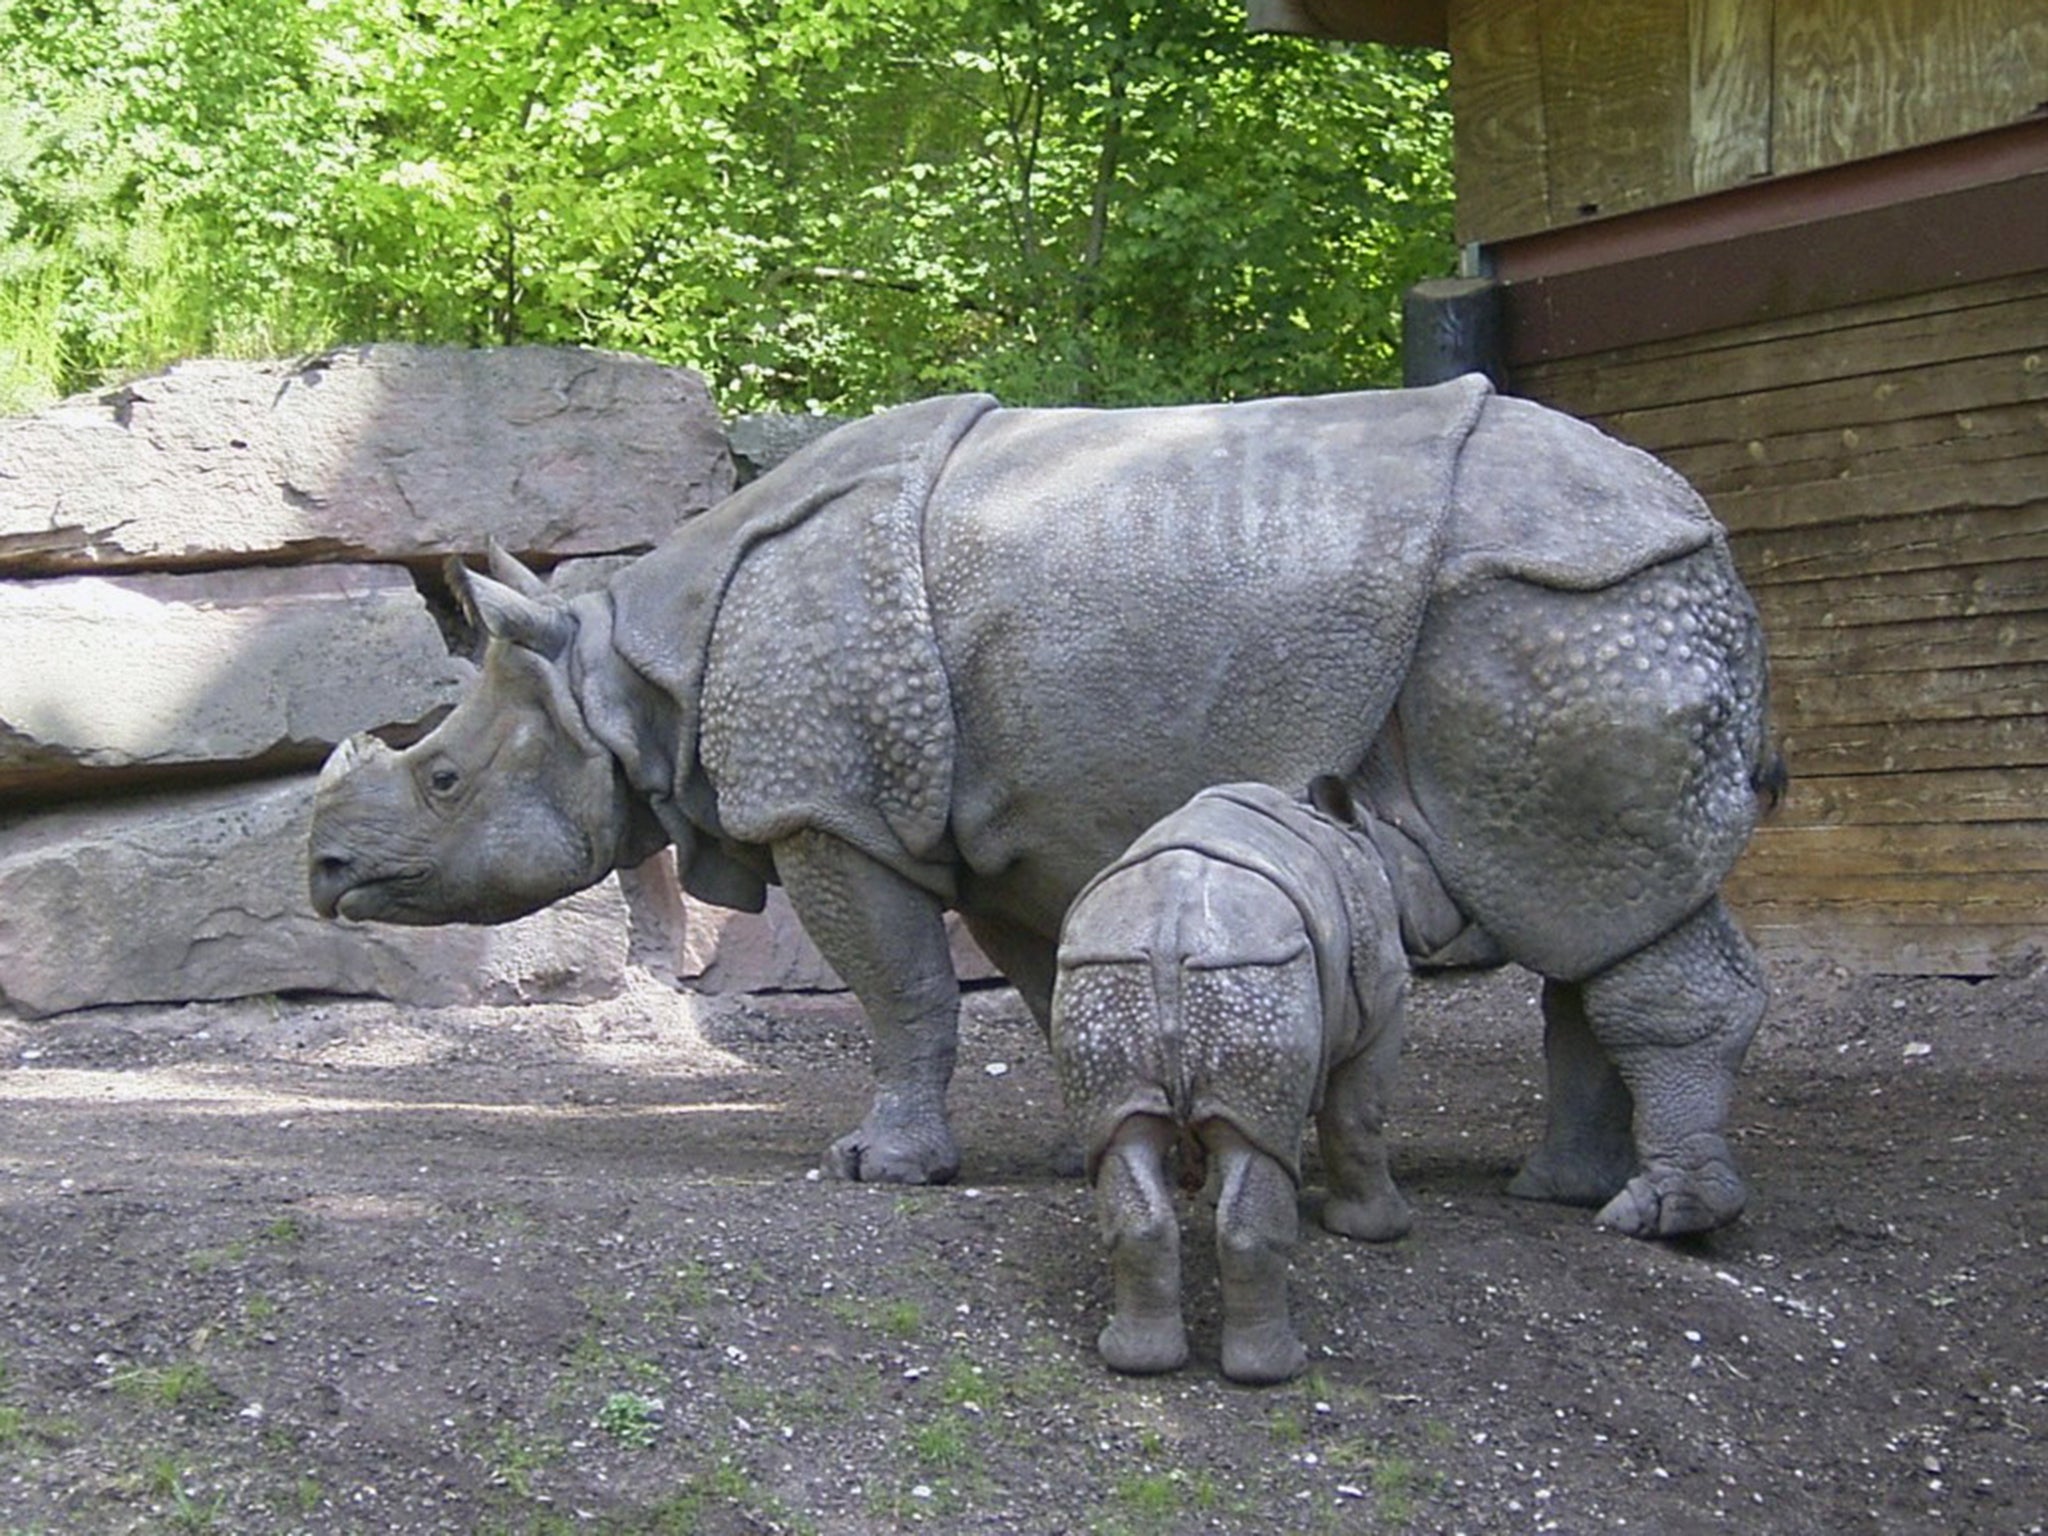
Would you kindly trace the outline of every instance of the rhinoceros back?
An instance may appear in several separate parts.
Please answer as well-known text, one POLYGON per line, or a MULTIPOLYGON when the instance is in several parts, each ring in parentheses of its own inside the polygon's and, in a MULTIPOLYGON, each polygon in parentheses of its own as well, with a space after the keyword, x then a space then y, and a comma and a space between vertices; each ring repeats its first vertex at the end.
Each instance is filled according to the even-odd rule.
POLYGON ((1427 604, 1463 443, 1489 394, 1483 381, 1467 378, 1439 388, 1149 410, 991 411, 958 446, 938 481, 925 524, 926 583, 959 728, 953 827, 963 859, 976 869, 999 870, 1022 858, 1040 866, 1033 884, 1062 901, 1143 828, 1208 784, 1237 779, 1291 785, 1360 763, 1398 692, 1427 604))

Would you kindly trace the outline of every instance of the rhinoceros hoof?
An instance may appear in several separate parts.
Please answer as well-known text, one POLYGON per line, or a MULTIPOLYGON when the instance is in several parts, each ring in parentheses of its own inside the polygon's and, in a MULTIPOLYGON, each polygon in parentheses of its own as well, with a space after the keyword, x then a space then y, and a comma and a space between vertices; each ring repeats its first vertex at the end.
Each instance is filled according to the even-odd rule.
POLYGON ((1250 1326, 1225 1325, 1222 1338, 1221 1371, 1230 1380, 1249 1385, 1275 1384, 1289 1380, 1301 1373, 1307 1362, 1306 1349, 1287 1324, 1269 1322, 1250 1326))
POLYGON ((1098 1348, 1104 1363, 1114 1370, 1126 1374, 1158 1374, 1178 1370, 1188 1359, 1188 1347, 1184 1327, 1178 1318, 1141 1320, 1119 1317, 1103 1329, 1098 1338, 1098 1348))
POLYGON ((870 1122, 832 1143, 821 1164, 829 1177, 860 1182, 937 1185, 952 1182, 959 1173, 959 1150, 946 1126, 875 1126, 870 1122))
POLYGON ((1346 1198, 1332 1194, 1326 1201, 1321 1214, 1321 1224, 1330 1232, 1358 1240, 1373 1242, 1390 1242, 1406 1236, 1413 1226, 1412 1212, 1406 1200, 1395 1191, 1367 1199, 1346 1198))
POLYGON ((1507 1193, 1514 1198, 1596 1208, 1604 1207, 1626 1188, 1635 1170, 1633 1150, 1625 1145, 1616 1155, 1557 1155, 1544 1148, 1533 1155, 1507 1185, 1507 1193))
POLYGON ((1746 1191, 1731 1162, 1722 1157, 1689 1167, 1652 1166, 1630 1181, 1596 1216, 1596 1225, 1637 1237, 1668 1237, 1712 1230, 1733 1221, 1746 1205, 1746 1191))

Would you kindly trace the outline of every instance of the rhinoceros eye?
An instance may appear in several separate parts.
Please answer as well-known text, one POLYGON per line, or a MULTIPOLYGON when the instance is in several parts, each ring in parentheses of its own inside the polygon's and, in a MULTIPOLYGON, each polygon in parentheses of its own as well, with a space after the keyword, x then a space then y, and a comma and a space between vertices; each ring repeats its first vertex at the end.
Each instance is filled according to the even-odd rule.
POLYGON ((430 773, 428 781, 430 789, 437 794, 444 795, 453 791, 460 782, 460 775, 455 769, 444 765, 436 768, 430 773))

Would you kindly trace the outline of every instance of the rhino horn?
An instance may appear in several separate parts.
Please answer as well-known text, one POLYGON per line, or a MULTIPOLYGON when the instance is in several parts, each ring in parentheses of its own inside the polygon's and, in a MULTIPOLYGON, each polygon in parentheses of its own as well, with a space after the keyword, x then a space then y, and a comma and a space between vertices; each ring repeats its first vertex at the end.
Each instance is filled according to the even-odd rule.
POLYGON ((394 755, 393 750, 383 741, 367 732, 361 732, 348 737, 336 746, 323 765, 315 789, 323 789, 339 781, 367 761, 394 755))

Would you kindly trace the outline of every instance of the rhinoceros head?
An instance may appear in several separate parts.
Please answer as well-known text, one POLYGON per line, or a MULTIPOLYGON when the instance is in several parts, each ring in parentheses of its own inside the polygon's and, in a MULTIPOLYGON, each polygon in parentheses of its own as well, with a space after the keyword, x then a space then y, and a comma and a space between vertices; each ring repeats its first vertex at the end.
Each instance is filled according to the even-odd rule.
POLYGON ((311 903, 324 916, 413 924, 507 922, 602 879, 641 838, 645 823, 615 758, 591 732, 570 686, 570 655, 578 624, 572 610, 508 557, 493 551, 493 568, 508 581, 492 581, 451 561, 450 578, 490 638, 479 675, 445 721, 403 752, 363 735, 337 746, 320 775, 309 845, 311 903))

